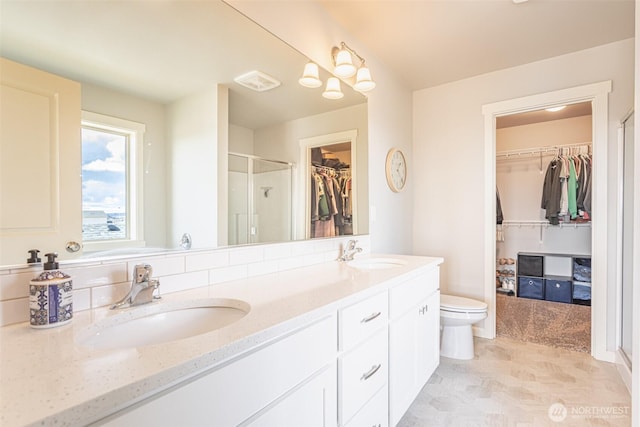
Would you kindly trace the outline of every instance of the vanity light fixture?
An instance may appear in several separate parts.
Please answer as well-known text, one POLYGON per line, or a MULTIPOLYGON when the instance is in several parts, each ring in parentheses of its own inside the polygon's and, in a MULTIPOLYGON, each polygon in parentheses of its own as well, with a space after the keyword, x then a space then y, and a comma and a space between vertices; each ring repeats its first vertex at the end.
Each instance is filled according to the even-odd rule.
MULTIPOLYGON (((366 92, 375 88, 376 84, 372 79, 370 69, 366 66, 364 58, 359 55, 342 41, 339 47, 334 46, 331 51, 332 59, 335 66, 333 72, 334 76, 344 79, 352 78, 355 74, 355 82, 352 87, 357 91, 362 92, 366 92), (354 65, 354 57, 359 61, 358 66, 354 65)), ((319 77, 319 70, 318 65, 312 62, 309 62, 305 65, 303 74, 298 83, 304 87, 313 88, 321 87, 322 83, 319 77)), ((326 98, 331 99, 341 99, 344 95, 341 90, 339 78, 331 77, 327 81, 326 88, 322 95, 326 98)))
POLYGON ((319 77, 319 70, 318 65, 312 62, 308 62, 305 66, 304 70, 303 75, 299 80, 299 84, 305 87, 312 88, 316 88, 322 86, 322 82, 319 77))
POLYGON ((344 95, 341 90, 340 81, 336 76, 328 78, 325 90, 322 94, 322 96, 328 99, 341 99, 344 95))
POLYGON ((334 46, 332 49, 332 57, 335 65, 334 72, 335 75, 342 78, 349 78, 356 74, 356 81, 354 85, 354 89, 360 92, 366 92, 372 90, 376 85, 372 79, 370 70, 365 64, 365 59, 342 41, 339 47, 334 46), (359 62, 359 66, 354 65, 354 56, 359 62))

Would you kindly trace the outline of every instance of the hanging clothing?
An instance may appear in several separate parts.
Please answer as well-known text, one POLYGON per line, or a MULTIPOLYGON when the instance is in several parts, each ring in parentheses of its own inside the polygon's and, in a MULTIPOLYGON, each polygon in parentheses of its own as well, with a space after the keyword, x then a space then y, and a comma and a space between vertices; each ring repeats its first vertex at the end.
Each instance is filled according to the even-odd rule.
POLYGON ((545 218, 548 219, 551 224, 555 225, 559 224, 558 215, 560 211, 561 193, 561 171, 562 165, 560 159, 554 159, 548 165, 545 176, 543 186, 541 208, 546 210, 545 218))
POLYGON ((496 223, 500 225, 501 224, 503 223, 503 210, 502 212, 500 197, 498 189, 496 187, 496 223))
POLYGON ((545 217, 553 225, 558 225, 561 221, 578 220, 576 219, 591 220, 591 168, 592 156, 583 154, 570 156, 558 154, 548 165, 543 184, 541 207, 546 210, 545 217))

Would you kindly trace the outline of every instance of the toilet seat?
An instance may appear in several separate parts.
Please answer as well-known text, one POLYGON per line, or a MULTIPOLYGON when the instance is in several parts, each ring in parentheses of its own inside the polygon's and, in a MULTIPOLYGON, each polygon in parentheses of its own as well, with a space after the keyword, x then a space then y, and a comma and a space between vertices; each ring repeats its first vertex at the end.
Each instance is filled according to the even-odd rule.
POLYGON ((440 307, 441 311, 456 313, 479 313, 486 312, 488 305, 484 302, 462 297, 447 295, 441 295, 440 307))

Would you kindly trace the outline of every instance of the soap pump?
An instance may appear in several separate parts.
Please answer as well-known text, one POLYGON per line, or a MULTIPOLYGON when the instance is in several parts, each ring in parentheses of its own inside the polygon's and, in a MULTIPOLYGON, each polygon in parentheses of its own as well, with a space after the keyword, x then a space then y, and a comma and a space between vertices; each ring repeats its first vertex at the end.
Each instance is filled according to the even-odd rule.
POLYGON ((47 260, 44 264, 44 271, 30 282, 29 296, 30 324, 31 328, 49 328, 66 324, 72 320, 73 314, 72 281, 71 277, 59 270, 59 265, 56 259, 58 253, 46 253, 47 260))

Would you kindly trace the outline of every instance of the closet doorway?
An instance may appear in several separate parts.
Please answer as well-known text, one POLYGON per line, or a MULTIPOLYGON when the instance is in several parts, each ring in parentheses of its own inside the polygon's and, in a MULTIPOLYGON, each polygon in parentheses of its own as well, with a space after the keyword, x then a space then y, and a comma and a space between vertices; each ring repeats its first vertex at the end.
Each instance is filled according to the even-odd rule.
POLYGON ((358 192, 357 171, 357 130, 350 130, 300 140, 300 170, 301 174, 299 182, 303 183, 301 199, 304 203, 304 215, 299 222, 304 228, 305 239, 354 235, 358 233, 357 196, 358 192))
POLYGON ((615 361, 615 354, 607 349, 607 334, 610 317, 614 313, 608 313, 607 297, 610 291, 607 284, 607 181, 608 95, 612 88, 611 80, 597 83, 483 105, 485 136, 484 164, 486 172, 485 179, 485 192, 486 208, 484 218, 485 249, 484 266, 485 300, 489 306, 488 318, 485 322, 483 337, 494 338, 496 334, 496 171, 496 118, 515 114, 540 110, 561 105, 569 105, 586 102, 591 104, 593 120, 592 127, 592 154, 594 159, 598 159, 593 169, 592 186, 591 256, 592 260, 591 319, 591 355, 597 359, 611 362, 615 361))
POLYGON ((496 276, 496 335, 515 339, 591 353, 591 251, 592 120, 591 101, 573 104, 497 117, 496 122, 496 185, 497 189, 496 276))

